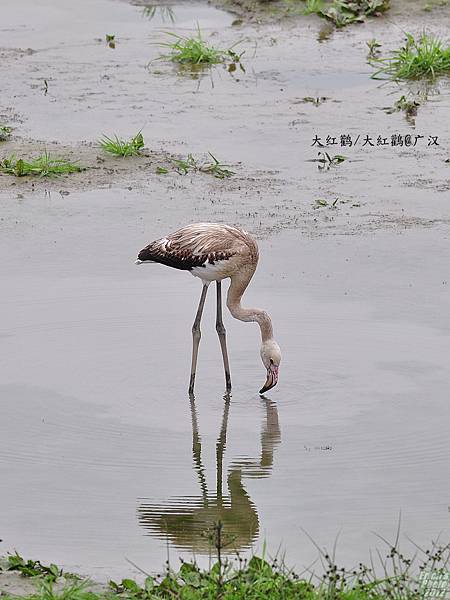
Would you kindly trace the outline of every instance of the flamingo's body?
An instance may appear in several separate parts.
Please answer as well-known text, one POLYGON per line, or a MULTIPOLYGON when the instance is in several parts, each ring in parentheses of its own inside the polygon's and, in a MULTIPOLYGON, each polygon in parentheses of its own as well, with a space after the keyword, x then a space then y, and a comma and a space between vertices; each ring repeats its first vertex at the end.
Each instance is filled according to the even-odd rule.
POLYGON ((189 272, 202 280, 203 288, 197 313, 193 328, 193 350, 191 376, 189 391, 193 393, 200 335, 200 323, 208 285, 215 280, 217 284, 217 312, 216 327, 221 345, 225 371, 227 390, 231 389, 231 382, 226 345, 226 334, 222 319, 221 280, 231 277, 231 283, 227 296, 227 305, 233 317, 243 321, 257 321, 260 327, 262 340, 261 357, 267 371, 267 380, 260 392, 264 392, 276 385, 278 378, 278 369, 281 358, 279 346, 274 340, 271 319, 265 311, 258 309, 246 309, 241 306, 240 300, 256 269, 259 256, 257 243, 249 233, 237 227, 215 223, 197 223, 186 226, 167 236, 151 243, 139 252, 137 263, 159 263, 189 272))

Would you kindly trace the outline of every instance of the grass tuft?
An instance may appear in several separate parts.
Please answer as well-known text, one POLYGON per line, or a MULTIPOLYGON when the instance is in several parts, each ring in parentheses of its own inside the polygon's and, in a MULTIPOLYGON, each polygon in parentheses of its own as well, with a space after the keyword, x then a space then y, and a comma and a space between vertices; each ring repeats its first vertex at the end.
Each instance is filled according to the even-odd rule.
POLYGON ((368 53, 367 58, 369 59, 373 59, 378 57, 380 53, 380 49, 382 45, 382 44, 378 42, 374 37, 366 42, 366 44, 368 48, 368 53))
POLYGON ((418 110, 421 105, 421 101, 420 101, 418 96, 412 98, 408 98, 403 94, 394 104, 392 107, 384 107, 386 114, 392 114, 400 111, 404 113, 406 119, 411 125, 415 125, 415 118, 417 115, 418 110))
POLYGON ((9 139, 12 131, 12 128, 7 126, 0 125, 0 141, 5 141, 9 139))
POLYGON ((324 8, 324 4, 323 0, 306 0, 306 2, 304 12, 305 15, 311 14, 315 13, 320 15, 322 11, 324 8))
POLYGON ((196 37, 181 36, 172 32, 166 32, 174 41, 162 42, 159 46, 168 48, 171 52, 167 55, 161 57, 177 63, 198 65, 203 64, 209 65, 218 64, 224 61, 227 51, 213 47, 203 40, 199 28, 196 37))
POLYGON ((158 58, 169 60, 181 65, 202 66, 211 66, 230 61, 229 72, 235 71, 238 64, 243 72, 246 72, 241 62, 241 58, 244 52, 238 54, 232 49, 238 44, 235 44, 227 49, 219 49, 207 43, 202 37, 200 28, 198 28, 196 37, 181 36, 172 32, 166 32, 167 35, 171 37, 173 41, 162 42, 158 45, 170 49, 170 53, 166 55, 162 55, 158 58))
POLYGON ((107 44, 111 49, 115 49, 116 45, 115 35, 109 34, 105 34, 105 40, 107 44))
POLYGON ((47 578, 40 582, 37 592, 30 597, 29 600, 99 600, 97 595, 90 591, 88 588, 90 584, 89 580, 80 581, 73 578, 71 581, 65 581, 62 586, 56 586, 54 582, 49 580, 47 578))
MULTIPOLYGON (((262 557, 254 556, 247 560, 238 555, 235 561, 223 555, 228 542, 222 524, 218 523, 210 537, 211 549, 216 555, 216 562, 209 569, 202 569, 194 562, 181 562, 180 568, 173 569, 168 562, 162 575, 153 576, 148 575, 142 585, 131 579, 124 579, 119 582, 110 581, 108 591, 94 592, 89 590, 89 581, 67 581, 62 585, 46 578, 45 574, 38 575, 41 584, 36 593, 25 597, 29 600, 154 600, 161 598, 180 600, 406 600, 420 600, 426 598, 444 598, 444 594, 436 594, 436 587, 439 577, 442 584, 448 585, 449 575, 450 546, 434 542, 427 550, 413 543, 416 552, 410 558, 400 549, 399 533, 393 543, 379 536, 383 545, 371 559, 369 566, 361 563, 350 569, 339 566, 335 558, 336 542, 331 553, 324 550, 307 534, 319 553, 321 572, 315 572, 308 568, 301 577, 286 566, 283 559, 266 557, 265 548, 262 557)), ((13 596, 7 592, 1 597, 5 600, 13 600, 13 596)), ((327 206, 326 201, 318 201, 318 206, 327 206)), ((337 200, 330 206, 335 207, 337 200)))
MULTIPOLYGON (((221 179, 229 178, 236 173, 228 169, 229 165, 222 164, 210 151, 208 153, 212 160, 212 162, 199 163, 193 156, 192 154, 188 154, 187 159, 174 159, 173 162, 174 168, 177 173, 181 175, 186 175, 191 171, 196 172, 200 172, 212 175, 216 178, 221 179)), ((166 168, 159 168, 156 173, 163 174, 168 172, 166 168)))
POLYGON ((314 13, 326 18, 333 22, 337 28, 343 27, 352 23, 363 21, 367 16, 375 16, 387 11, 390 7, 390 0, 334 0, 330 1, 322 0, 306 0, 304 14, 310 14, 314 13))
POLYGON ((101 148, 105 151, 116 156, 126 157, 140 155, 142 150, 144 147, 144 139, 142 133, 140 131, 128 141, 122 140, 116 134, 113 139, 105 135, 98 141, 101 148))
POLYGON ((199 169, 201 172, 213 175, 215 178, 222 179, 229 178, 236 173, 232 171, 228 168, 228 165, 221 164, 211 152, 208 152, 213 162, 202 164, 199 169))
POLYGON ((6 570, 19 572, 23 577, 32 577, 45 576, 46 580, 54 581, 62 575, 62 571, 55 564, 43 565, 40 561, 26 560, 16 552, 13 554, 7 554, 7 566, 6 570))
POLYGON ((26 176, 32 176, 47 177, 68 174, 84 170, 82 167, 65 159, 52 157, 46 150, 43 155, 30 160, 26 160, 12 155, 0 161, 0 172, 17 176, 17 177, 26 176))
POLYGON ((171 6, 150 5, 144 6, 142 15, 151 21, 158 13, 162 21, 170 20, 173 24, 175 21, 175 12, 171 6))
POLYGON ((312 162, 318 162, 318 170, 326 170, 330 169, 330 167, 339 165, 343 163, 347 158, 346 156, 338 154, 332 156, 327 152, 318 152, 318 159, 311 159, 312 162))
POLYGON ((445 46, 441 39, 423 32, 417 40, 410 33, 406 33, 406 43, 398 50, 393 51, 390 56, 383 58, 378 58, 371 60, 372 66, 379 66, 378 70, 371 77, 375 79, 410 80, 424 78, 434 79, 440 75, 450 75, 450 46, 445 46))

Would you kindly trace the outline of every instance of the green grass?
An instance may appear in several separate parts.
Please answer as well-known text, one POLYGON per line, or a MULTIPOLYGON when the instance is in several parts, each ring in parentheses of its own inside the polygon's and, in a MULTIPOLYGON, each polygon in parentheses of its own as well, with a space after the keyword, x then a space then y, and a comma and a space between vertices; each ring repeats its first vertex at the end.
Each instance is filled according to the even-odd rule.
POLYGON ((200 166, 199 170, 204 173, 210 174, 219 179, 223 179, 228 178, 235 174, 235 172, 231 171, 228 166, 221 163, 209 152, 210 157, 212 158, 212 162, 206 163, 200 166))
POLYGON ((391 114, 402 111, 408 121, 412 124, 414 124, 414 119, 417 115, 418 110, 421 105, 421 101, 420 101, 418 96, 409 99, 403 94, 394 104, 392 107, 387 107, 384 109, 387 114, 391 114))
MULTIPOLYGON (((232 50, 238 44, 235 44, 227 49, 223 49, 217 48, 207 43, 202 37, 200 29, 198 28, 196 37, 181 36, 172 32, 165 32, 172 40, 158 44, 162 47, 170 49, 170 53, 159 57, 161 59, 166 59, 182 65, 199 65, 208 66, 219 64, 224 62, 228 59, 235 65, 240 62, 243 52, 238 54, 232 50)), ((240 69, 244 70, 242 65, 240 69)))
POLYGON ((368 53, 367 57, 368 59, 372 59, 378 57, 380 53, 380 49, 382 45, 382 44, 378 42, 374 37, 366 42, 366 44, 368 48, 368 53))
POLYGON ((317 107, 326 102, 329 98, 328 98, 324 96, 320 97, 303 97, 301 101, 304 103, 310 103, 317 107))
MULTIPOLYGON (((172 162, 174 169, 179 175, 186 175, 190 172, 200 172, 212 175, 216 178, 221 179, 229 178, 236 173, 229 169, 229 165, 222 164, 211 152, 207 152, 213 161, 200 163, 194 158, 192 154, 188 154, 185 159, 174 159, 172 162)), ((167 169, 159 167, 156 172, 163 175, 169 171, 167 169)))
MULTIPOLYGON (((148 574, 141 585, 132 579, 124 579, 119 582, 109 581, 109 588, 94 592, 89 581, 76 580, 64 572, 56 581, 53 577, 54 565, 48 567, 52 576, 40 571, 45 568, 39 561, 38 575, 25 571, 24 576, 33 576, 38 585, 35 593, 24 597, 28 600, 156 600, 162 598, 178 600, 401 600, 423 600, 431 590, 427 586, 436 585, 422 577, 421 573, 447 573, 450 556, 450 545, 432 543, 428 550, 415 545, 414 553, 410 558, 400 549, 398 532, 393 544, 382 538, 383 547, 372 556, 370 566, 361 563, 351 568, 342 567, 336 562, 335 555, 336 544, 330 553, 320 547, 310 538, 318 551, 321 567, 320 573, 307 568, 300 576, 287 567, 283 559, 267 558, 264 546, 261 557, 253 556, 248 560, 237 556, 234 560, 224 555, 226 547, 232 545, 233 539, 224 534, 222 524, 218 522, 208 536, 211 546, 211 553, 216 555, 216 562, 209 569, 202 569, 194 562, 181 562, 179 567, 173 569, 168 562, 161 575, 152 576, 148 574)), ((5 600, 13 600, 13 596, 7 592, 1 597, 5 600)))
POLYGON ((12 128, 7 126, 1 125, 0 126, 0 141, 5 141, 9 139, 12 131, 12 128))
POLYGON ((148 5, 143 8, 143 16, 151 21, 158 13, 160 16, 162 21, 170 20, 173 24, 175 21, 175 13, 172 7, 168 6, 148 5))
POLYGON ((423 5, 423 9, 425 12, 429 12, 435 9, 436 8, 445 7, 449 4, 449 0, 430 0, 430 1, 423 5))
POLYGON ((115 35, 109 34, 105 34, 105 40, 107 44, 111 49, 115 49, 116 45, 115 35))
POLYGON ((352 23, 363 21, 368 16, 376 16, 386 11, 390 8, 390 0, 306 0, 305 5, 304 13, 309 14, 314 13, 331 21, 339 28, 346 26, 352 23))
POLYGON ((63 158, 52 157, 46 150, 43 155, 37 157, 29 160, 21 158, 12 155, 0 161, 0 172, 2 173, 14 175, 18 177, 25 176, 34 176, 45 177, 61 175, 82 171, 84 168, 63 158))
POLYGON ((121 139, 116 135, 112 138, 105 135, 97 142, 104 151, 117 156, 126 157, 140 155, 142 150, 144 147, 144 139, 141 132, 138 133, 128 141, 121 139))
POLYGON ((332 156, 327 152, 318 152, 318 159, 312 159, 313 162, 318 162, 319 164, 318 166, 319 170, 327 169, 328 170, 331 166, 335 166, 339 165, 344 162, 348 158, 346 156, 338 154, 332 156))
POLYGON ((315 13, 319 15, 324 8, 324 4, 323 0, 306 0, 304 12, 305 15, 315 13))
POLYGON ((441 75, 450 75, 450 46, 446 46, 440 38, 423 32, 416 40, 410 33, 406 33, 406 42, 400 49, 392 52, 390 56, 383 58, 378 58, 371 61, 372 66, 379 68, 371 77, 375 79, 410 80, 425 78, 434 79, 441 75))
POLYGON ((224 61, 227 51, 213 47, 203 40, 199 29, 196 37, 189 37, 183 36, 170 32, 166 32, 174 41, 160 43, 160 46, 170 49, 170 54, 161 56, 161 58, 165 58, 173 62, 184 64, 191 64, 195 65, 202 64, 211 65, 220 63, 224 61))
POLYGON ((59 577, 62 576, 62 570, 58 568, 55 564, 43 565, 40 561, 30 560, 32 559, 26 560, 16 552, 12 554, 7 555, 7 570, 19 572, 23 577, 32 577, 45 576, 45 580, 54 581, 59 577))

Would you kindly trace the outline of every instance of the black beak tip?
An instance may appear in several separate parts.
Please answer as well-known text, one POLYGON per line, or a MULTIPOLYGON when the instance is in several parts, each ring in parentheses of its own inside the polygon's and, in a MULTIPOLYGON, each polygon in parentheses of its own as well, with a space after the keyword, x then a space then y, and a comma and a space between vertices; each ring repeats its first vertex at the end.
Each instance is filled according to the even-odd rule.
POLYGON ((269 385, 264 385, 261 389, 260 391, 259 389, 259 394, 263 394, 268 391, 274 387, 275 387, 276 383, 273 383, 269 385))

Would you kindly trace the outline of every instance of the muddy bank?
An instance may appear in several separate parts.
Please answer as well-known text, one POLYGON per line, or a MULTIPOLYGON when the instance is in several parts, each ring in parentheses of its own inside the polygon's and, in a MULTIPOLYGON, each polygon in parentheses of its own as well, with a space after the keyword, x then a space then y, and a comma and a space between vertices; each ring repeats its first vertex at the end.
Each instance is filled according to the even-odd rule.
MULTIPOLYGON (((293 2, 289 0, 209 0, 209 4, 232 13, 237 17, 233 22, 234 26, 239 27, 244 22, 251 22, 259 24, 269 24, 275 22, 286 21, 290 19, 297 21, 307 19, 320 21, 323 25, 328 22, 331 26, 330 31, 334 30, 334 25, 329 21, 310 15, 304 15, 305 5, 302 1, 293 2)), ((417 23, 427 26, 432 25, 437 19, 448 18, 450 8, 447 1, 442 3, 434 1, 429 2, 417 0, 412 2, 408 0, 391 0, 389 9, 385 14, 366 18, 367 19, 379 18, 388 23, 395 18, 407 19, 410 25, 417 23)), ((157 6, 178 6, 176 0, 162 0, 157 6)), ((132 5, 144 7, 149 5, 147 0, 131 0, 132 5)))
MULTIPOLYGON (((41 577, 26 577, 15 571, 7 571, 8 563, 6 558, 0 558, 0 598, 2 595, 19 596, 30 596, 36 593, 43 581, 41 577)), ((76 576, 79 580, 83 577, 85 585, 84 590, 99 594, 103 592, 107 591, 107 586, 93 581, 78 574, 76 576)), ((64 588, 70 582, 71 574, 66 580, 66 575, 59 577, 53 585, 53 588, 56 593, 61 593, 64 588)))
MULTIPOLYGON (((323 44, 316 41, 324 22, 314 17, 260 26, 245 23, 237 31, 231 15, 204 4, 173 5, 174 24, 158 12, 152 20, 144 17, 142 8, 108 0, 82 4, 74 15, 68 3, 48 15, 55 25, 50 36, 40 13, 30 5, 27 19, 9 2, 3 7, 11 26, 4 33, 3 59, 0 68, 5 87, 0 115, 3 123, 14 127, 12 141, 0 144, 0 158, 12 153, 35 153, 46 147, 92 168, 82 173, 53 180, 33 181, 0 176, 1 201, 11 208, 10 195, 19 200, 31 192, 93 190, 110 185, 137 188, 158 197, 161 206, 178 202, 191 209, 191 218, 205 217, 240 222, 244 227, 256 221, 258 229, 298 228, 307 235, 365 232, 380 228, 403 228, 448 223, 450 210, 446 197, 450 187, 448 159, 448 79, 438 80, 412 123, 401 112, 387 113, 399 97, 415 88, 372 81, 366 60, 368 39, 378 38, 385 50, 399 46, 403 37, 402 29, 382 17, 335 32, 323 44), (159 57, 167 28, 184 34, 195 31, 197 21, 208 40, 225 49, 240 40, 246 72, 231 74, 222 66, 189 75, 159 57), (204 175, 155 175, 156 167, 172 156, 206 159, 208 150, 237 173, 230 180, 219 181, 204 175), (109 157, 94 146, 101 134, 129 137, 142 129, 149 156, 123 161, 109 157), (319 151, 344 154, 348 159, 338 166, 319 170, 319 151), (391 146, 391 138, 398 135, 417 140, 416 146, 391 146), (103 39, 106 32, 116 32, 116 49, 109 48, 103 39), (316 137, 324 143, 329 136, 337 145, 323 148, 314 144, 316 137), (352 145, 341 146, 341 135, 359 141, 352 145), (428 146, 431 137, 438 137, 439 145, 428 146), (363 147, 365 135, 373 141, 363 147), (75 19, 69 28, 69 14, 75 19), (379 136, 385 145, 377 146, 379 136)), ((424 15, 435 34, 445 34, 440 8, 424 15)), ((424 27, 414 16, 401 17, 402 28, 424 27)))
POLYGON ((47 152, 53 159, 62 158, 81 168, 80 172, 68 175, 47 177, 31 176, 16 177, 12 175, 0 172, 0 189, 13 194, 17 193, 19 198, 23 197, 23 193, 49 191, 61 191, 67 194, 71 191, 106 187, 118 184, 128 188, 135 181, 145 181, 146 177, 154 176, 158 167, 170 166, 175 157, 162 153, 144 151, 140 156, 123 159, 111 156, 104 152, 94 143, 86 143, 75 146, 69 146, 56 142, 42 142, 31 140, 12 139, 1 144, 0 150, 3 158, 13 156, 30 160, 47 152))

